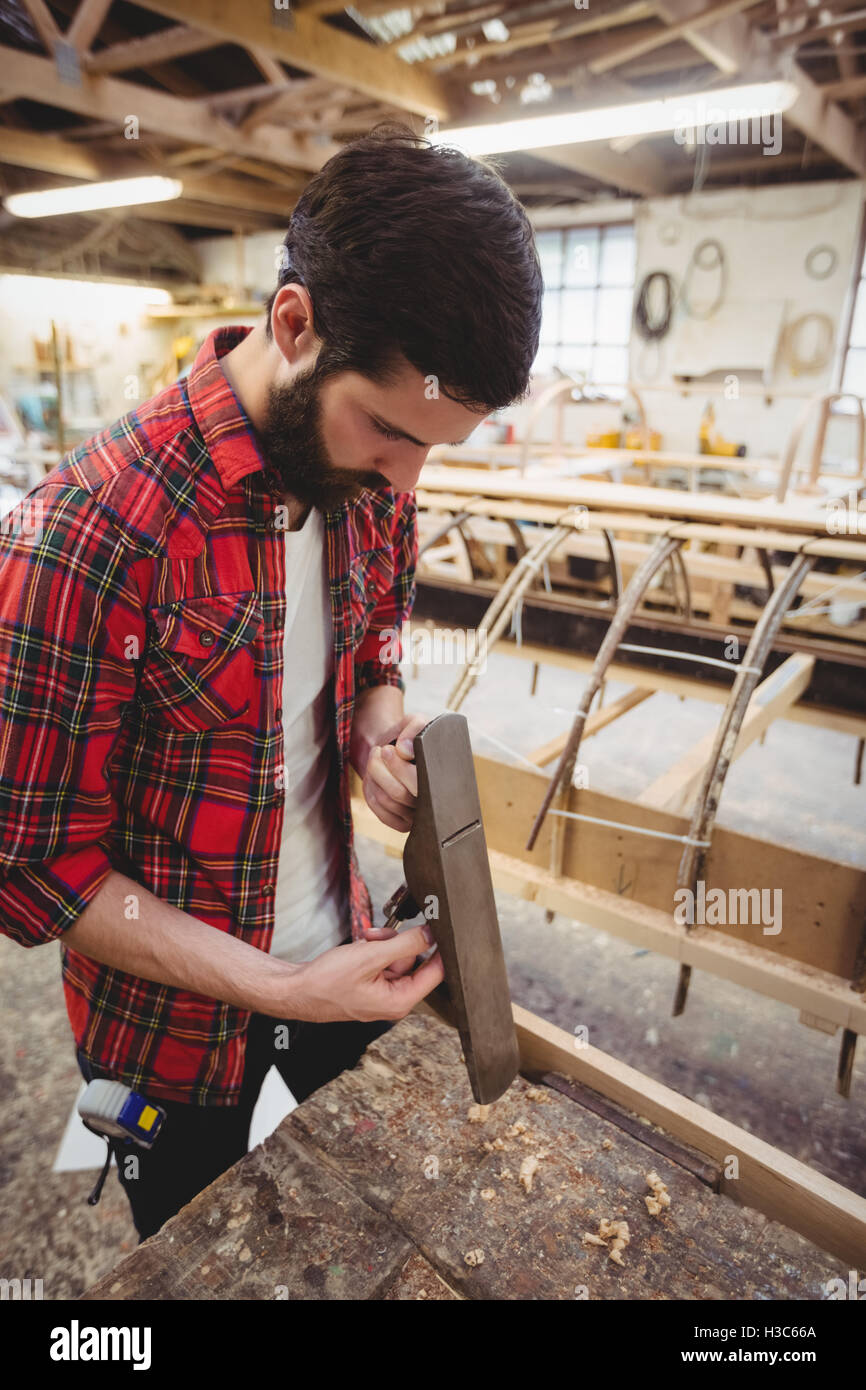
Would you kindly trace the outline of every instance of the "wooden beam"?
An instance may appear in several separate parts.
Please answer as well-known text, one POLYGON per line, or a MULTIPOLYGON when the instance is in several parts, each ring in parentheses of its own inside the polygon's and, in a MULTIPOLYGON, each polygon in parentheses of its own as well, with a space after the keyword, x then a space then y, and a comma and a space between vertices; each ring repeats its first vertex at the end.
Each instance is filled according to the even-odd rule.
POLYGON ((48 7, 44 0, 23 0, 24 6, 28 13, 39 36, 49 53, 53 53, 55 44, 62 40, 62 36, 48 7))
POLYGON ((866 1264, 866 1200, 820 1173, 641 1072, 591 1046, 575 1047, 575 1037, 515 1004, 513 1010, 521 1057, 521 1070, 539 1075, 555 1071, 578 1081, 660 1127, 679 1140, 716 1161, 722 1169, 721 1192, 801 1234, 822 1249, 851 1264, 856 1269, 866 1264), (735 1171, 730 1159, 737 1159, 735 1171))
MULTIPOLYGON (((814 657, 803 654, 793 654, 756 688, 750 701, 731 760, 739 758, 757 738, 761 736, 775 719, 780 717, 795 703, 808 687, 814 667, 814 657)), ((638 803, 682 815, 689 813, 701 783, 707 763, 713 751, 716 734, 712 731, 694 745, 677 763, 658 778, 637 797, 638 803)))
POLYGON ((97 37, 113 0, 81 0, 65 36, 65 41, 73 46, 79 54, 86 54, 97 37))
POLYGON ((648 197, 663 195, 671 186, 671 168, 651 151, 644 149, 635 156, 617 152, 604 142, 590 142, 571 145, 540 148, 526 152, 533 157, 552 165, 568 169, 611 186, 648 197))
POLYGON ((278 165, 316 171, 339 147, 330 142, 318 144, 307 137, 284 131, 242 136, 226 123, 217 119, 196 101, 189 101, 108 76, 95 77, 83 72, 80 84, 75 85, 62 81, 53 62, 3 46, 0 50, 0 85, 32 97, 35 92, 41 102, 97 119, 116 120, 119 132, 132 113, 143 128, 176 139, 181 136, 195 143, 208 144, 219 150, 241 155, 269 159, 278 165))
POLYGON ((84 63, 86 70, 93 75, 108 74, 136 69, 144 69, 154 63, 185 56, 214 47, 216 43, 214 36, 188 26, 177 25, 151 35, 115 44, 96 53, 89 54, 84 63))
POLYGON ((379 52, 376 45, 351 36, 301 11, 292 11, 292 27, 282 27, 274 22, 274 9, 251 5, 245 0, 142 0, 143 6, 181 22, 191 23, 247 48, 255 47, 286 63, 358 91, 406 111, 443 120, 449 117, 450 104, 443 84, 435 76, 403 62, 393 54, 379 52))
POLYGON ((31 131, 15 130, 4 128, 0 145, 0 162, 20 167, 73 178, 96 180, 106 177, 103 165, 83 148, 73 142, 48 135, 42 135, 31 131))
POLYGON ((588 70, 597 75, 608 72, 620 65, 654 50, 682 37, 689 37, 698 30, 761 3, 763 0, 721 0, 721 2, 688 19, 666 25, 653 34, 637 39, 626 38, 623 42, 611 47, 610 51, 590 62, 588 70))
POLYGON ((819 88, 819 93, 824 99, 833 101, 856 100, 866 95, 866 73, 859 73, 857 75, 821 84, 819 88))
MULTIPOLYGON (((645 688, 637 687, 626 692, 616 700, 591 713, 586 720, 583 733, 584 741, 618 719, 629 710, 649 698, 653 692, 645 688)), ((566 730, 527 755, 527 760, 542 767, 559 757, 568 739, 570 731, 566 730)))

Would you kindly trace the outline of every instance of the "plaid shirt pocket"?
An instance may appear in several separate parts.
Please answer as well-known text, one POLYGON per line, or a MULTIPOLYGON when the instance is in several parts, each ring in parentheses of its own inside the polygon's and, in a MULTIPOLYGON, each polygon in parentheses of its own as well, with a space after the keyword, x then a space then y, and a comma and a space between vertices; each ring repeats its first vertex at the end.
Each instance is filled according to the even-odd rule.
POLYGON ((183 732, 204 732, 241 717, 249 708, 255 692, 255 676, 253 646, 263 629, 263 617, 256 591, 227 595, 213 595, 184 599, 150 610, 151 637, 144 659, 139 688, 139 704, 147 720, 183 732))

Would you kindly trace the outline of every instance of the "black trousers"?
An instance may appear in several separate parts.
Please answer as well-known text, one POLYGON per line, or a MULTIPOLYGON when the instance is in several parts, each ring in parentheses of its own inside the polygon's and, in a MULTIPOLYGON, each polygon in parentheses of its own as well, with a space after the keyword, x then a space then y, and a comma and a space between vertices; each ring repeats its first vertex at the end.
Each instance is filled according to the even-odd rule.
MULTIPOLYGON (((159 1099, 153 1101, 166 1111, 166 1119, 151 1149, 145 1149, 129 1141, 113 1141, 119 1179, 128 1197, 140 1242, 157 1232, 164 1223, 247 1152, 251 1118, 264 1078, 273 1063, 298 1103, 358 1061, 368 1044, 394 1026, 387 1021, 317 1023, 252 1015, 249 1027, 244 1073, 239 1103, 233 1106, 203 1106, 159 1099)), ((79 1053, 78 1064, 86 1082, 93 1074, 86 1059, 79 1053)))

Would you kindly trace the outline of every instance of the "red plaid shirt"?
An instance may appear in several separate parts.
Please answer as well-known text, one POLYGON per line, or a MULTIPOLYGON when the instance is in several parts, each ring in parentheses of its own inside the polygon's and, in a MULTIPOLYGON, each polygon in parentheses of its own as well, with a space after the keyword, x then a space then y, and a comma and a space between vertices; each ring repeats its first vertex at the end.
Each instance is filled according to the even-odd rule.
MULTIPOLYGON (((256 437, 218 361, 251 330, 237 326, 210 334, 189 375, 69 454, 0 524, 0 930, 26 947, 58 938, 77 920, 113 867, 192 916, 268 952, 271 942, 283 806, 281 699, 286 598, 283 520, 265 483, 256 437)), ((249 1012, 199 995, 146 981, 63 948, 63 982, 73 1034, 97 1075, 114 1077, 155 1097, 207 1104, 233 1104, 241 1086, 249 1012)), ((333 726, 334 765, 354 939, 370 924, 371 904, 354 852, 349 787, 349 748, 355 692, 382 683, 404 688, 397 665, 382 663, 381 631, 400 626, 412 608, 417 539, 414 494, 383 490, 324 514, 334 635, 333 726)))

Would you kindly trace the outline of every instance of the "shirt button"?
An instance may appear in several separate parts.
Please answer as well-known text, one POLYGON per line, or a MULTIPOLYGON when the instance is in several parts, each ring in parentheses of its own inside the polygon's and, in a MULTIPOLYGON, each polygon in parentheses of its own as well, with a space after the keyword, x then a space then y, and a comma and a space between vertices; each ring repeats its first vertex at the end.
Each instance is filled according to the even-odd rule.
POLYGON ((266 882, 262 887, 262 896, 273 896, 275 886, 273 882, 266 882))
POLYGON ((215 641, 215 636, 213 632, 209 630, 205 630, 200 634, 199 639, 201 646, 209 647, 213 645, 215 641))

